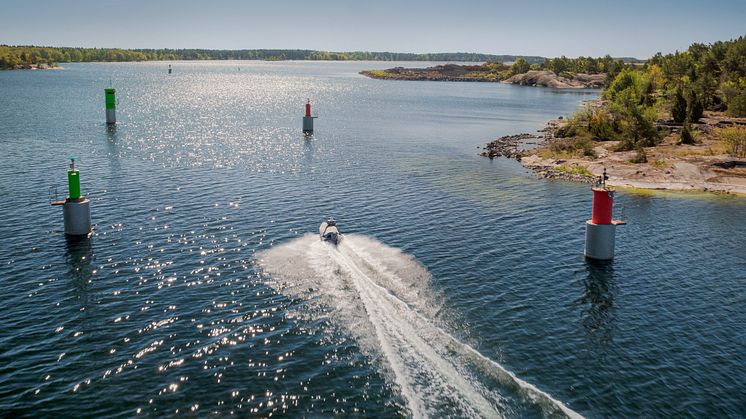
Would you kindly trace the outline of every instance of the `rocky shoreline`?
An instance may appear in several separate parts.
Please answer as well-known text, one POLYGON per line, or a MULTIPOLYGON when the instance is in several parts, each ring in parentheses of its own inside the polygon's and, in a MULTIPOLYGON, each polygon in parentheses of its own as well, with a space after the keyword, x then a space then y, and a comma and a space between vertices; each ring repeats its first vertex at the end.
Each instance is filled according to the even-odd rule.
POLYGON ((43 63, 39 64, 17 64, 11 68, 3 69, 6 70, 39 70, 58 69, 62 69, 62 67, 57 65, 50 65, 43 63))
MULTIPOLYGON (((652 190, 710 192, 726 194, 746 195, 746 158, 738 158, 712 152, 718 147, 713 140, 705 138, 697 145, 679 145, 677 128, 657 146, 645 148, 650 163, 632 163, 635 152, 615 152, 616 141, 598 142, 594 149, 595 157, 579 157, 557 158, 545 153, 553 140, 557 140, 555 133, 565 122, 562 118, 548 122, 541 135, 525 133, 501 137, 488 143, 480 154, 491 159, 502 157, 518 160, 523 166, 542 178, 594 184, 605 168, 610 176, 607 182, 610 186, 652 190), (540 142, 530 142, 531 139, 540 139, 540 142)), ((731 124, 746 124, 746 118, 728 119, 716 114, 711 114, 702 119, 699 128, 703 132, 731 124)))
POLYGON ((531 150, 542 147, 553 139, 555 129, 562 123, 562 119, 548 121, 544 129, 539 130, 539 134, 523 133, 505 136, 495 139, 482 148, 480 155, 492 159, 499 157, 503 157, 521 162, 524 167, 533 171, 537 176, 548 179, 564 180, 576 182, 589 183, 595 182, 595 177, 558 169, 559 165, 564 164, 563 160, 547 162, 531 159, 531 150), (530 158, 524 160, 525 156, 530 158))
POLYGON ((480 154, 481 155, 492 159, 496 157, 505 157, 511 159, 521 160, 522 153, 519 149, 519 145, 526 140, 530 139, 541 138, 535 135, 526 133, 504 136, 492 141, 485 146, 480 154))

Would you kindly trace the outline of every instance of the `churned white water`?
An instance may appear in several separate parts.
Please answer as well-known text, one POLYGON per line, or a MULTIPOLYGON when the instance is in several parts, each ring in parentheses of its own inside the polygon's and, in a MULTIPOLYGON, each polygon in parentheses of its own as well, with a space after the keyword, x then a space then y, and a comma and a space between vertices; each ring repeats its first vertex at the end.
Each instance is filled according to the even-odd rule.
POLYGON ((414 417, 440 416, 444 413, 475 417, 502 417, 511 413, 511 404, 506 402, 503 391, 517 393, 527 402, 536 403, 544 412, 574 417, 580 416, 534 386, 518 378, 495 361, 489 359, 445 330, 440 316, 442 305, 430 286, 430 273, 411 256, 365 235, 346 235, 339 246, 328 244, 309 234, 261 253, 256 258, 270 285, 290 297, 305 299, 312 308, 304 315, 325 316, 354 336, 364 350, 380 364, 385 374, 396 386, 414 417))

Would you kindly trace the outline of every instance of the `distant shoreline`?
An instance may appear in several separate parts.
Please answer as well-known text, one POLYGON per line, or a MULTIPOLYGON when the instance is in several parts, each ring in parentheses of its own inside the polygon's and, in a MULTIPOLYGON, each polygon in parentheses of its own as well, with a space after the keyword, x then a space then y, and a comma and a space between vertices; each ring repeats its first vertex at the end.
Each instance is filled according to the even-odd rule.
MULTIPOLYGON (((80 62, 134 62, 145 61, 244 60, 283 61, 289 60, 330 61, 412 61, 435 62, 466 62, 511 61, 518 58, 514 55, 502 55, 460 52, 444 53, 410 53, 359 51, 344 52, 300 49, 252 49, 230 50, 192 49, 127 49, 29 46, 18 45, 14 46, 0 44, 0 69, 15 69, 19 66, 46 64, 52 66, 57 63, 80 62)), ((532 63, 540 63, 546 61, 545 57, 531 56, 523 58, 532 63)))

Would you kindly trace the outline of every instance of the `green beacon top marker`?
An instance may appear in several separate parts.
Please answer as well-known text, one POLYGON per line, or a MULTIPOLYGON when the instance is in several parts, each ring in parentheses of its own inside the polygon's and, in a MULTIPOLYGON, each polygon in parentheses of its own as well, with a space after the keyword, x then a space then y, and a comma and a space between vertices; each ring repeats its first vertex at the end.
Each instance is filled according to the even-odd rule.
POLYGON ((81 198, 80 188, 80 184, 79 171, 74 168, 74 163, 75 159, 72 155, 71 157, 70 169, 68 171, 69 195, 68 199, 76 200, 81 198))
POLYGON ((116 101, 115 90, 114 88, 106 88, 105 91, 105 105, 106 109, 115 109, 116 105, 116 101))

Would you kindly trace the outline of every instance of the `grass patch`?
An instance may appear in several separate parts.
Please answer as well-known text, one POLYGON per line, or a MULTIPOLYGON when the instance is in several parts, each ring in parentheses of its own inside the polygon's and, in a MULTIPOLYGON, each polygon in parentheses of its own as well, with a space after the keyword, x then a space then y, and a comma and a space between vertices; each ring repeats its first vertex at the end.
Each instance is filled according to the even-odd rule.
POLYGON ((636 152, 636 154, 630 160, 631 163, 639 164, 640 163, 646 163, 648 162, 646 150, 642 147, 637 147, 636 152))
POLYGON ((472 78, 484 80, 494 80, 498 81, 502 79, 500 77, 498 73, 479 72, 471 72, 466 74, 462 77, 471 78, 472 78))
POLYGON ((673 157, 687 157, 708 156, 723 155, 728 154, 728 147, 723 140, 720 140, 709 143, 707 143, 705 147, 688 147, 676 148, 666 152, 673 157))
POLYGON ((385 70, 368 70, 364 72, 371 77, 384 79, 385 78, 391 78, 395 76, 394 74, 390 73, 385 70))
POLYGON ((576 136, 563 138, 554 138, 543 150, 539 153, 545 158, 549 157, 558 158, 585 157, 597 158, 596 154, 594 150, 595 142, 586 134, 576 136))
POLYGON ((544 159, 553 159, 558 160, 560 159, 567 160, 576 156, 574 154, 568 151, 560 151, 554 150, 547 148, 543 148, 536 150, 534 150, 537 155, 544 159))
POLYGON ((668 165, 667 164, 666 160, 662 159, 659 159, 652 163, 652 166, 661 170, 667 168, 668 165))
POLYGON ((561 165, 554 168, 554 170, 573 175, 578 175, 586 177, 593 178, 594 176, 588 169, 582 166, 578 165, 561 165))

